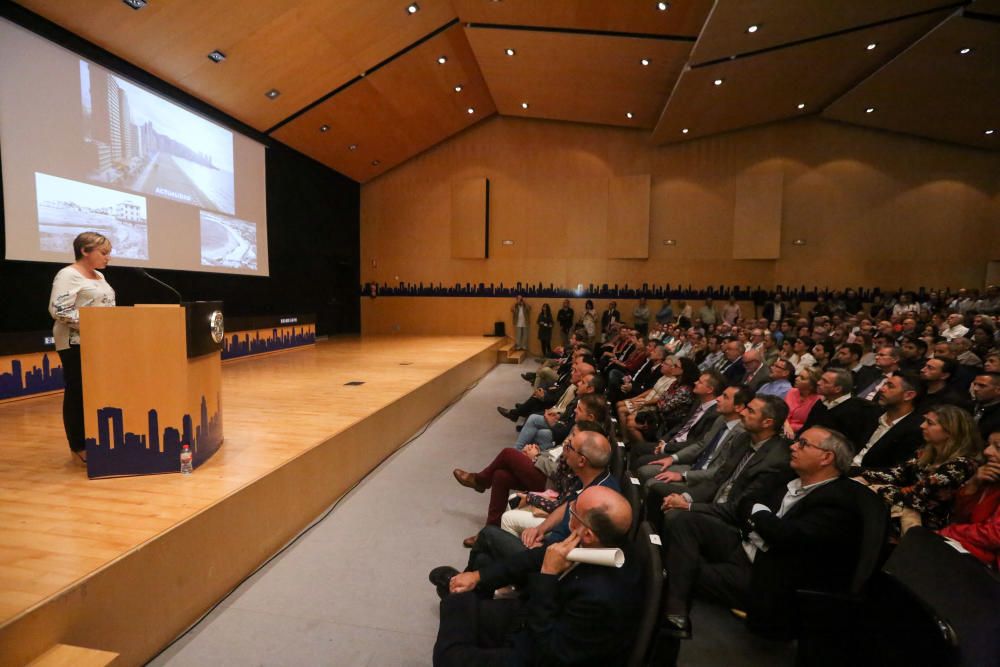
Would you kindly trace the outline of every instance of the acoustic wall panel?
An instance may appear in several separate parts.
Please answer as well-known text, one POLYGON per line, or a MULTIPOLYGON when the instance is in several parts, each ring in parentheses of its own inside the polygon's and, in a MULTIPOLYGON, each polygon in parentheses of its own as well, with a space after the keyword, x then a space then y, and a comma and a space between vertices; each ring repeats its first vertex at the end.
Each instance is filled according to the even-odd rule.
POLYGON ((611 177, 609 183, 609 191, 606 246, 608 258, 627 259, 649 259, 650 196, 651 178, 649 174, 640 175, 618 176, 611 177))
POLYGON ((733 227, 733 258, 758 260, 765 259, 778 259, 780 254, 783 190, 783 173, 778 171, 744 173, 738 176, 735 185, 735 199, 733 227))
POLYGON ((453 181, 451 191, 451 257, 461 259, 483 259, 488 257, 489 197, 489 180, 483 177, 453 181))

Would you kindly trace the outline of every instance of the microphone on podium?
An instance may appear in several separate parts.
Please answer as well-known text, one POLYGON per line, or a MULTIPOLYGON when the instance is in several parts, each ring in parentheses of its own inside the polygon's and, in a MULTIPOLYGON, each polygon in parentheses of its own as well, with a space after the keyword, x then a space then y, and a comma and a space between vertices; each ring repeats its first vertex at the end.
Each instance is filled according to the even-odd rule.
POLYGON ((150 274, 144 269, 140 267, 132 267, 134 271, 142 275, 146 278, 166 288, 176 295, 178 304, 182 302, 182 296, 180 292, 172 286, 150 274))

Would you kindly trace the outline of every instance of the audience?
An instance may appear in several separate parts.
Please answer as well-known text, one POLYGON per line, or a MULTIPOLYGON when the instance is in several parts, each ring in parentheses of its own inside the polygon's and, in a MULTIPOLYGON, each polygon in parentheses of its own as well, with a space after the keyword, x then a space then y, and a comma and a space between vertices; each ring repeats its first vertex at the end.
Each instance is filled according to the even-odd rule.
POLYGON ((504 448, 480 472, 452 471, 459 484, 490 494, 486 526, 463 543, 471 549, 465 573, 443 566, 430 573, 443 602, 434 664, 617 664, 625 654, 642 597, 626 538, 635 511, 659 529, 668 579, 660 630, 679 638, 691 636, 689 610, 696 595, 745 611, 750 628, 778 637, 793 637, 796 587, 845 593, 856 567, 862 524, 857 494, 878 493, 893 521, 888 550, 908 528, 920 524, 959 544, 988 567, 1000 567, 1000 291, 992 286, 982 298, 977 291, 877 294, 869 308, 854 290, 824 294, 811 309, 778 292, 762 299, 763 313, 729 298, 721 310, 708 297, 697 307, 665 298, 655 314, 642 298, 631 312, 638 331, 623 326, 616 303, 610 302, 599 320, 590 300, 576 331, 568 300, 556 317, 564 341, 535 373, 524 374, 534 385, 531 395, 500 414, 516 422, 525 420, 513 447, 504 448), (569 564, 565 558, 572 547, 620 546, 627 551, 623 569, 569 564), (622 484, 638 483, 640 502, 632 507, 619 493, 622 484), (625 453, 625 466, 612 467, 612 453, 625 453), (608 407, 614 408, 619 423, 606 422, 608 407), (612 470, 635 471, 632 482, 612 470))

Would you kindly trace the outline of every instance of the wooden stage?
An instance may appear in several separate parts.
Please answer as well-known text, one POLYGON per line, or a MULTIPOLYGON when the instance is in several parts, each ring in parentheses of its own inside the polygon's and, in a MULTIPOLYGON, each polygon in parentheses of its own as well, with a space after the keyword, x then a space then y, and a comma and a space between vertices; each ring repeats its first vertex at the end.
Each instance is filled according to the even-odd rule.
POLYGON ((72 462, 61 426, 61 396, 49 396, 0 405, 0 665, 23 665, 59 643, 120 653, 115 665, 137 665, 147 661, 464 390, 496 364, 501 339, 463 336, 338 338, 307 348, 229 362, 222 367, 224 444, 217 454, 188 478, 179 474, 88 480, 83 466, 72 462))

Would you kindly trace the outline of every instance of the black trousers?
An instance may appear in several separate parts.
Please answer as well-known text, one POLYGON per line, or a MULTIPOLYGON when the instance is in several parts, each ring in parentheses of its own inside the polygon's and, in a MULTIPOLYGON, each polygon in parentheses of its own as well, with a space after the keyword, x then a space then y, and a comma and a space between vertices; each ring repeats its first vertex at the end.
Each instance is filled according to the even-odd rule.
POLYGON ((79 345, 72 345, 68 349, 58 351, 62 366, 65 387, 63 405, 63 419, 65 432, 70 449, 75 452, 85 450, 85 436, 82 377, 80 349, 79 345))
POLYGON ((519 627, 521 602, 515 599, 494 600, 481 598, 475 591, 448 595, 441 601, 439 630, 433 653, 433 667, 510 667, 521 663, 514 649, 506 642, 510 634, 519 627))
POLYGON ((734 607, 745 609, 750 583, 752 565, 742 547, 742 540, 737 528, 712 515, 673 509, 664 520, 664 548, 666 552, 665 565, 668 575, 668 592, 666 600, 666 614, 688 614, 694 594, 734 607))

